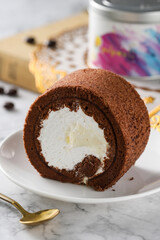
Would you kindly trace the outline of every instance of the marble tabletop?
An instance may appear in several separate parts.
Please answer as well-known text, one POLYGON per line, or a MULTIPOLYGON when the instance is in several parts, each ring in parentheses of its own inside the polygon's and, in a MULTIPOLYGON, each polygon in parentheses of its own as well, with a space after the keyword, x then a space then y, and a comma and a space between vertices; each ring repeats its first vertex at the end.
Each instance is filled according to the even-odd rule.
MULTIPOLYGON (((0 172, 0 192, 5 194, 20 202, 27 210, 32 211, 49 208, 59 208, 61 212, 55 219, 38 226, 30 227, 22 225, 18 222, 20 215, 15 208, 0 200, 0 240, 36 240, 51 240, 55 239, 60 240, 124 240, 160 240, 160 193, 155 194, 144 198, 122 202, 103 204, 93 204, 89 205, 81 204, 68 203, 45 198, 32 193, 12 183, 4 174, 0 172)), ((0 0, 1 4, 0 13, 0 37, 5 37, 20 31, 32 28, 56 20, 63 18, 80 11, 86 8, 88 3, 87 0, 69 0, 65 1, 61 0, 58 1, 54 0, 37 0, 33 1, 29 0, 16 0, 12 1, 8 0, 4 1, 0 0)), ((0 142, 11 133, 23 127, 25 116, 30 105, 38 94, 18 88, 18 97, 14 98, 7 96, 0 96, 0 142), (3 106, 6 101, 12 101, 15 105, 15 110, 10 112, 5 110, 3 106)), ((0 81, 0 86, 4 87, 6 91, 12 86, 0 81)))

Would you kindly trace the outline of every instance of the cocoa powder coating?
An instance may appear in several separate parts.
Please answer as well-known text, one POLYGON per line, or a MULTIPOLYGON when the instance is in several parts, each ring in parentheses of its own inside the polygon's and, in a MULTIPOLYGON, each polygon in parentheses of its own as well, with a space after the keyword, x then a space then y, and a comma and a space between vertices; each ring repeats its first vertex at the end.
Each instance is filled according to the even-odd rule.
POLYGON ((87 185, 98 191, 102 191, 114 185, 135 162, 144 150, 147 143, 150 131, 150 126, 148 113, 145 104, 136 91, 128 82, 121 77, 111 72, 99 69, 82 69, 68 75, 54 84, 53 87, 37 98, 30 108, 27 115, 24 127, 24 143, 27 155, 31 163, 43 177, 49 178, 63 182, 67 182, 79 184, 83 184, 84 177, 88 177, 87 185), (49 110, 57 111, 63 107, 67 107, 72 111, 77 111, 80 106, 86 115, 94 117, 94 119, 104 131, 105 138, 110 146, 108 153, 108 155, 105 160, 104 172, 96 175, 96 172, 101 163, 99 159, 92 155, 85 157, 81 163, 77 164, 72 171, 68 171, 65 169, 60 170, 53 167, 49 167, 41 152, 41 147, 37 138, 40 132, 42 118, 43 119, 47 118, 49 110))

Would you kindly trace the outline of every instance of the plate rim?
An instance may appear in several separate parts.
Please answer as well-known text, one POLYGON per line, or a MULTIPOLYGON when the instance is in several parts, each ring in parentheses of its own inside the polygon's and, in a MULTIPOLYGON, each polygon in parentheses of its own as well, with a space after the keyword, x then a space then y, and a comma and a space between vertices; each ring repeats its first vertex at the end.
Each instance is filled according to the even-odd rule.
MULTIPOLYGON (((137 193, 123 196, 106 198, 83 198, 75 197, 61 196, 54 193, 55 194, 50 194, 46 192, 37 190, 38 189, 33 188, 22 183, 20 183, 7 172, 6 169, 3 168, 1 164, 1 160, 2 158, 0 156, 0 169, 7 178, 17 185, 21 187, 37 194, 41 196, 46 197, 52 199, 58 200, 66 202, 76 203, 87 204, 94 204, 105 203, 118 202, 130 200, 148 196, 152 194, 154 194, 160 191, 160 187, 153 188, 152 190, 145 191, 141 193, 137 193)), ((0 150, 2 146, 7 140, 15 135, 18 135, 23 133, 23 130, 21 129, 18 130, 13 132, 6 137, 0 144, 0 150)))

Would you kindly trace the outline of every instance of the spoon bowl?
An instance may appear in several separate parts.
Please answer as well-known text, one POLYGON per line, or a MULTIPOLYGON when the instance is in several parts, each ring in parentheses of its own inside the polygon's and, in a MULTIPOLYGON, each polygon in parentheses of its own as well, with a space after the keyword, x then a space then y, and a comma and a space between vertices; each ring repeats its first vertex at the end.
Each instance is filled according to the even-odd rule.
POLYGON ((60 211, 58 210, 60 209, 49 209, 43 210, 33 213, 31 213, 25 210, 19 203, 12 199, 7 196, 3 195, 5 194, 0 193, 0 199, 6 201, 11 204, 18 209, 21 213, 23 217, 21 218, 19 222, 23 224, 30 225, 35 225, 51 219, 52 219, 58 215, 60 211))
POLYGON ((29 212, 22 217, 19 222, 23 224, 30 225, 35 225, 40 223, 51 219, 55 217, 59 214, 60 211, 57 209, 48 209, 40 211, 33 213, 29 213, 29 212))

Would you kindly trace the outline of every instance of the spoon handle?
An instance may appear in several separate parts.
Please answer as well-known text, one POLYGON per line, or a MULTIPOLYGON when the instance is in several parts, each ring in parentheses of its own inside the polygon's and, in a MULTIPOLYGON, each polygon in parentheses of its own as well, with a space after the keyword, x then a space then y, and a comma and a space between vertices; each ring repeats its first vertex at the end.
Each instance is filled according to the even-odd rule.
POLYGON ((12 199, 1 193, 0 194, 0 199, 1 199, 11 204, 17 208, 22 214, 24 216, 28 213, 19 203, 12 199))

